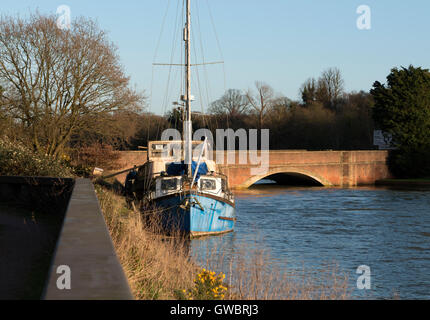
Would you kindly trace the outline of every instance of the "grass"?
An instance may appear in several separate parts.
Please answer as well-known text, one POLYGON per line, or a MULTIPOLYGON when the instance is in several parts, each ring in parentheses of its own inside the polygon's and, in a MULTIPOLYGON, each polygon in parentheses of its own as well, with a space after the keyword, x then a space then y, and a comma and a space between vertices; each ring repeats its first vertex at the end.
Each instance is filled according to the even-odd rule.
POLYGON ((197 300, 224 299, 244 300, 253 299, 261 300, 312 299, 348 299, 350 296, 347 284, 348 280, 346 276, 340 274, 338 268, 323 268, 330 271, 316 271, 302 270, 300 274, 291 272, 281 272, 275 265, 268 263, 272 260, 269 253, 258 249, 251 250, 244 246, 228 258, 215 249, 211 249, 204 268, 196 263, 189 253, 189 243, 183 238, 162 236, 156 224, 149 224, 142 222, 142 215, 127 208, 125 198, 100 186, 96 186, 97 195, 118 256, 128 279, 132 291, 136 299, 155 300, 199 299, 197 300), (220 271, 227 270, 226 275, 220 271))
POLYGON ((218 253, 227 251, 223 248, 206 248, 211 252, 204 263, 209 269, 218 270, 227 270, 226 284, 229 290, 226 294, 226 299, 239 300, 343 300, 350 298, 350 291, 348 287, 348 278, 341 272, 335 264, 328 264, 317 270, 308 269, 304 267, 300 270, 286 269, 275 263, 275 260, 267 250, 259 248, 257 244, 248 244, 239 245, 234 250, 235 252, 228 257, 218 253))
POLYGON ((154 227, 149 227, 143 222, 140 214, 127 209, 124 198, 98 186, 97 193, 116 251, 127 277, 132 291, 136 299, 151 300, 164 299, 176 299, 179 290, 192 288, 193 284, 193 279, 198 267, 189 259, 185 242, 174 238, 167 238, 160 235, 154 227))

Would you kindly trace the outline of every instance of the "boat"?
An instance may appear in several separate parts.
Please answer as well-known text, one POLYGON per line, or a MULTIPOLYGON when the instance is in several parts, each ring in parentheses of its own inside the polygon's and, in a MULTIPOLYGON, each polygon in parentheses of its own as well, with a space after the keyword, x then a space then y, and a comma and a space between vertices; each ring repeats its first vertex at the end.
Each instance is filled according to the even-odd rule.
POLYGON ((216 163, 212 159, 207 137, 204 141, 192 141, 191 102, 194 98, 191 93, 190 24, 191 26, 190 0, 186 0, 186 22, 184 30, 185 54, 185 91, 181 98, 183 102, 183 125, 182 140, 168 141, 149 141, 147 149, 147 162, 136 170, 131 171, 126 177, 126 193, 133 198, 133 204, 137 203, 142 212, 156 212, 159 216, 162 228, 169 233, 174 233, 178 232, 192 238, 203 236, 224 234, 233 231, 236 219, 235 214, 235 198, 228 185, 228 177, 217 171, 216 163))

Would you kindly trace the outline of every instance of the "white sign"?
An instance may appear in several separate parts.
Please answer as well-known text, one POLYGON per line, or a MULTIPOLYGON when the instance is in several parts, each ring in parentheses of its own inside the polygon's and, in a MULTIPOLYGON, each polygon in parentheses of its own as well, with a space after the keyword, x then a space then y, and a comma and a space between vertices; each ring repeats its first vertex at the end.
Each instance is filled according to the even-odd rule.
POLYGON ((375 130, 374 133, 373 144, 378 147, 379 150, 389 150, 396 149, 392 147, 391 144, 392 139, 390 135, 386 138, 384 135, 382 130, 375 130))

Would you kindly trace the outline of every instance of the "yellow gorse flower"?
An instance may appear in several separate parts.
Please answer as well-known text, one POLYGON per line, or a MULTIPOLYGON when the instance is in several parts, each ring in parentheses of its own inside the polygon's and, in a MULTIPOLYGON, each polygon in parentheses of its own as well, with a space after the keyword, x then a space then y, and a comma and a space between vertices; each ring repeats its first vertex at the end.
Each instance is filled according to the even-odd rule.
POLYGON ((181 292, 185 294, 184 298, 192 300, 194 299, 205 300, 224 299, 225 295, 228 289, 225 285, 224 287, 223 281, 225 278, 225 274, 221 273, 217 274, 217 273, 213 271, 207 270, 204 267, 201 272, 197 274, 194 280, 195 287, 187 291, 183 290, 181 292))

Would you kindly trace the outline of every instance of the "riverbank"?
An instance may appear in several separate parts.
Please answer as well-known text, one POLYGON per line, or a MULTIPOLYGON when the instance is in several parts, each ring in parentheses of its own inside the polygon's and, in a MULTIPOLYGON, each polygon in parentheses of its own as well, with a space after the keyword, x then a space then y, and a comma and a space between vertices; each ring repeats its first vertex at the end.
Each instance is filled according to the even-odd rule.
POLYGON ((347 279, 337 269, 332 272, 316 273, 309 270, 304 270, 300 277, 295 277, 290 273, 281 274, 275 267, 268 263, 271 259, 268 253, 261 250, 251 250, 245 247, 230 260, 218 259, 208 256, 208 261, 197 264, 190 253, 190 242, 186 239, 162 237, 155 227, 148 226, 141 220, 141 215, 127 208, 125 198, 96 184, 97 195, 118 257, 122 265, 129 282, 130 287, 136 299, 147 300, 169 300, 192 299, 206 300, 211 299, 241 300, 254 299, 258 300, 305 299, 348 299, 350 295, 347 285, 347 279), (211 294, 219 288, 225 288, 221 295, 211 294), (223 280, 216 281, 212 284, 212 277, 223 280), (228 275, 221 272, 225 269, 229 270, 228 275))
POLYGON ((419 187, 426 186, 430 187, 430 179, 420 178, 422 179, 387 179, 377 180, 375 183, 376 186, 393 186, 412 187, 419 187))
POLYGON ((125 198, 96 184, 97 195, 118 257, 122 265, 135 299, 142 300, 161 300, 177 299, 177 292, 192 287, 194 274, 198 272, 198 267, 188 259, 184 244, 179 241, 175 242, 162 237, 153 230, 145 226, 140 215, 127 208, 125 198))

